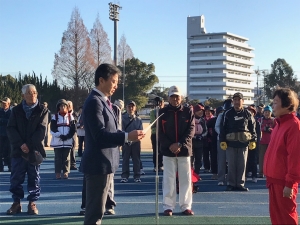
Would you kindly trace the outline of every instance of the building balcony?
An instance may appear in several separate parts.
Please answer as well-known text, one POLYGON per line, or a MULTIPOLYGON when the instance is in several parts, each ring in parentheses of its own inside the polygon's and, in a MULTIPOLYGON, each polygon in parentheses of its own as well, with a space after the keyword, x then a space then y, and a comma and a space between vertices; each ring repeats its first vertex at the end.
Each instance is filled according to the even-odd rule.
POLYGON ((188 77, 193 78, 225 78, 235 79, 237 80, 253 82, 255 79, 254 77, 250 77, 246 76, 233 74, 227 73, 203 73, 201 74, 190 74, 190 76, 188 77))
POLYGON ((237 66, 225 64, 217 64, 215 65, 191 65, 189 69, 193 70, 198 69, 208 69, 206 70, 215 69, 226 69, 230 70, 237 71, 245 73, 253 74, 255 72, 251 69, 237 66))
MULTIPOLYGON (((188 95, 203 95, 207 96, 212 95, 221 95, 228 96, 232 96, 238 91, 225 90, 219 89, 221 90, 192 90, 188 91, 188 95)), ((250 92, 240 92, 242 93, 244 97, 251 98, 255 97, 254 96, 254 93, 250 92)))
POLYGON ((243 51, 234 49, 233 48, 225 47, 217 47, 215 48, 190 48, 190 53, 196 53, 213 52, 228 52, 243 56, 247 57, 252 58, 255 56, 253 53, 243 51))
POLYGON ((246 84, 235 82, 213 82, 207 81, 209 82, 189 82, 190 87, 191 86, 206 87, 217 87, 217 86, 221 87, 236 88, 240 88, 252 90, 254 87, 254 86, 250 84, 246 84))
POLYGON ((255 49, 251 47, 246 43, 240 42, 233 40, 222 38, 218 39, 212 39, 196 40, 190 40, 190 44, 192 45, 201 44, 208 44, 221 43, 225 43, 229 44, 243 48, 250 50, 254 50, 255 49))
POLYGON ((238 63, 249 66, 253 66, 254 64, 254 62, 252 61, 240 59, 235 57, 225 56, 207 56, 203 57, 190 57, 190 61, 221 61, 225 61, 238 63))

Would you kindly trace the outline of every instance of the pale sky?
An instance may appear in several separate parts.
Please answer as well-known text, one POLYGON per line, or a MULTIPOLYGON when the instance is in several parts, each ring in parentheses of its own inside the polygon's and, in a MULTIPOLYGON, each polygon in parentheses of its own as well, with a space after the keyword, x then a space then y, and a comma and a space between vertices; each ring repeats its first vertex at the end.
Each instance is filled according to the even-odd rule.
MULTIPOLYGON (((118 25, 118 39, 124 34, 133 52, 135 57, 146 63, 154 63, 156 69, 155 73, 160 80, 159 85, 166 87, 178 84, 186 94, 187 54, 186 24, 188 16, 205 16, 206 32, 228 32, 248 38, 248 44, 255 49, 253 53, 255 54, 253 69, 271 69, 271 64, 278 58, 284 58, 292 68, 300 81, 300 0, 294 0, 251 0, 247 1, 239 0, 121 0, 111 2, 120 4, 122 8, 118 25)), ((0 74, 4 75, 9 74, 16 75, 19 71, 23 74, 35 72, 37 75, 41 74, 50 81, 52 80, 51 72, 54 61, 54 54, 59 52, 62 35, 67 28, 74 7, 77 6, 87 29, 91 30, 98 13, 104 29, 107 32, 112 49, 112 59, 113 57, 114 28, 113 21, 109 20, 109 1, 97 0, 0 0, 0 74)))

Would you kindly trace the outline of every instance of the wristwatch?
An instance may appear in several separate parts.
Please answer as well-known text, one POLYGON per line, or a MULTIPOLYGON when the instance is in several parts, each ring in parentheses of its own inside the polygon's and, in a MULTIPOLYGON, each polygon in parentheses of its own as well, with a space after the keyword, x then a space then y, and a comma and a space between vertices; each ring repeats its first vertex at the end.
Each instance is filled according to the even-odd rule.
POLYGON ((182 146, 182 145, 179 141, 178 143, 178 147, 181 148, 182 146))

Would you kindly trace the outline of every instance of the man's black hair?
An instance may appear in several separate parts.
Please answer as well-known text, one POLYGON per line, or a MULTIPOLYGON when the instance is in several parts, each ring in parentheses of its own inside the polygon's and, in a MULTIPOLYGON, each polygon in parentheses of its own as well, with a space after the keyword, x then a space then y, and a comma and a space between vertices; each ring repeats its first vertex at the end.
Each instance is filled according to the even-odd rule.
POLYGON ((95 72, 95 78, 94 83, 95 81, 95 86, 98 86, 99 84, 99 79, 101 76, 104 80, 108 80, 110 76, 112 76, 116 74, 121 75, 121 71, 114 65, 105 63, 100 65, 99 65, 95 72))

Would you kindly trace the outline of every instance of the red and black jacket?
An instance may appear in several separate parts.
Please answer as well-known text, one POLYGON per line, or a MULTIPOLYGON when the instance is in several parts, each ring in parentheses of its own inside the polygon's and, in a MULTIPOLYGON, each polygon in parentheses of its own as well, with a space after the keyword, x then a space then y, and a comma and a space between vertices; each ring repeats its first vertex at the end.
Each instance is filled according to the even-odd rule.
POLYGON ((177 108, 170 105, 159 110, 159 115, 163 114, 159 119, 159 134, 160 150, 164 156, 175 157, 176 155, 169 150, 170 145, 174 143, 178 143, 182 144, 181 151, 176 156, 192 156, 192 138, 194 135, 194 115, 192 109, 188 107, 182 106, 182 105, 177 108))

